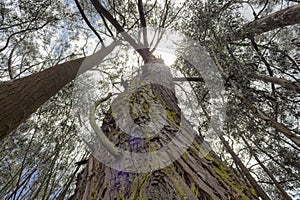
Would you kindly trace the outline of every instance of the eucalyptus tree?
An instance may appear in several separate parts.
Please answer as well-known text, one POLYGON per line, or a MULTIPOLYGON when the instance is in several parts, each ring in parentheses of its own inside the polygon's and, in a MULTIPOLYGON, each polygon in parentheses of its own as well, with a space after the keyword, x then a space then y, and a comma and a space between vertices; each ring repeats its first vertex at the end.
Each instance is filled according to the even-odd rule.
MULTIPOLYGON (((299 25, 299 5, 290 1, 247 1, 243 2, 231 1, 226 3, 220 4, 213 2, 198 7, 202 2, 190 4, 190 8, 186 12, 186 27, 192 27, 185 32, 207 47, 216 63, 223 72, 228 99, 227 110, 227 120, 224 129, 224 138, 221 138, 224 150, 228 152, 230 156, 224 155, 230 163, 236 165, 236 169, 247 179, 245 169, 236 156, 238 155, 247 166, 248 170, 257 177, 258 183, 275 199, 289 199, 284 190, 288 191, 288 195, 296 197, 299 195, 299 173, 297 161, 290 162, 286 161, 299 160, 299 121, 298 114, 299 108, 298 104, 299 98, 299 47, 298 43, 299 25), (196 8, 198 12, 188 12, 196 8), (284 13, 291 13, 284 18, 284 13), (268 171, 275 173, 275 178, 268 171), (255 153, 250 149, 255 148, 255 153), (249 13, 245 8, 250 9, 249 13), (246 144, 250 142, 251 146, 246 144)), ((197 83, 193 81, 192 85, 201 100, 201 108, 205 111, 209 105, 207 101, 208 96, 203 82, 199 78, 197 83)), ((185 67, 187 63, 179 60, 177 65, 187 77, 200 76, 191 66, 185 67)), ((202 132, 205 136, 207 121, 203 120, 202 132)))
MULTIPOLYGON (((129 150, 133 153, 148 153, 153 154, 166 145, 170 139, 177 135, 181 136, 180 142, 185 143, 188 138, 195 137, 184 154, 180 149, 172 146, 167 158, 174 153, 183 153, 177 160, 160 169, 153 171, 149 169, 140 174, 129 172, 122 168, 110 167, 101 163, 91 155, 88 161, 79 162, 88 166, 78 175, 77 185, 73 199, 89 199, 93 198, 104 199, 155 199, 159 198, 170 199, 200 199, 205 198, 222 199, 230 197, 236 199, 246 198, 255 200, 259 196, 264 199, 270 199, 254 179, 243 181, 220 160, 217 155, 208 148, 202 137, 195 132, 190 124, 181 113, 175 93, 173 79, 169 69, 154 53, 155 48, 148 43, 146 26, 152 26, 158 28, 176 28, 181 21, 182 9, 169 1, 165 1, 162 5, 157 2, 107 1, 103 3, 95 0, 85 3, 74 1, 78 11, 75 15, 80 15, 92 32, 99 40, 102 47, 96 54, 79 58, 59 64, 26 77, 11 81, 1 83, 1 120, 0 129, 2 139, 6 136, 20 124, 26 120, 35 110, 78 75, 99 64, 110 54, 114 57, 121 55, 111 53, 120 43, 116 41, 121 37, 123 41, 130 44, 141 58, 144 64, 137 70, 143 79, 135 85, 134 81, 112 102, 118 102, 123 96, 127 98, 130 110, 129 115, 125 116, 133 119, 135 127, 147 128, 149 124, 153 127, 162 125, 162 129, 155 132, 154 136, 144 135, 148 137, 131 137, 119 127, 121 125, 112 116, 114 109, 108 111, 103 121, 102 130, 98 127, 94 114, 97 106, 110 98, 112 94, 100 99, 91 107, 89 120, 93 129, 101 139, 95 137, 96 144, 105 144, 106 149, 100 148, 103 157, 108 153, 116 159, 115 164, 125 167, 128 157, 122 160, 122 154, 117 149, 129 150), (142 38, 141 42, 127 32, 136 27, 142 28, 141 34, 142 38), (103 35, 107 35, 115 40, 109 46, 104 46, 103 35), (161 117, 161 115, 152 113, 154 108, 159 108, 165 115, 157 121, 152 117, 161 117), (101 19, 103 26, 99 31, 95 29, 94 19, 101 19), (93 60, 85 65, 85 60, 93 60), (86 13, 90 14, 94 17, 87 17, 86 13), (135 89, 132 93, 132 83, 135 89), (111 140, 105 140, 106 136, 111 140), (249 181, 250 185, 245 182, 249 181)), ((236 61, 233 57, 226 70, 220 56, 227 47, 227 42, 232 43, 244 37, 237 37, 235 32, 230 36, 232 25, 224 24, 217 25, 215 30, 210 29, 215 15, 225 13, 232 8, 230 3, 220 4, 223 10, 211 10, 219 7, 206 6, 191 9, 202 14, 202 19, 206 20, 200 30, 188 24, 187 29, 193 38, 207 46, 216 64, 223 73, 222 75, 233 89, 237 88, 235 81, 231 72, 235 70, 236 61), (219 30, 222 37, 218 38, 214 31, 219 30), (196 34, 203 33, 204 37, 198 39, 196 34), (212 41, 206 41, 210 36, 215 36, 212 41), (202 9, 208 9, 201 13, 202 9)), ((64 190, 53 191, 53 196, 49 193, 45 193, 39 198, 64 198, 69 194, 67 190, 70 185, 68 181, 64 190)), ((244 35, 251 36, 278 28, 278 25, 270 29, 260 29, 256 34, 252 32, 244 35)), ((284 126, 284 135, 294 139, 295 134, 290 135, 289 127, 284 126)), ((282 124, 268 119, 276 127, 282 128, 282 124)), ((280 26, 300 23, 297 21, 284 23, 280 26)), ((240 95, 239 98, 253 105, 245 97, 240 95)), ((239 23, 241 18, 227 18, 239 23)), ((291 14, 291 12, 281 12, 280 16, 284 18, 286 13, 291 14)), ((183 73, 186 73, 193 68, 183 69, 183 73)), ((299 5, 292 8, 299 12, 299 5)), ((250 29, 240 27, 244 32, 250 29)), ((148 159, 145 164, 152 166, 148 159)), ((292 12, 298 20, 297 12, 292 12)), ((133 164, 136 170, 139 171, 138 166, 133 164)), ((297 137, 292 141, 297 144, 297 137)), ((125 87, 124 80, 120 79, 125 87)), ((235 91, 237 97, 239 91, 235 91)), ((92 145, 92 149, 98 148, 92 145)), ((122 109, 117 106, 121 113, 122 109)))
MULTIPOLYGON (((48 101, 12 134, 1 141, 1 152, 0 199, 19 199, 38 199, 52 197, 57 190, 75 179, 76 169, 73 163, 84 156, 85 150, 75 131, 75 124, 70 112, 72 103, 71 99, 72 83, 70 83, 48 101)), ((73 11, 76 7, 71 7, 60 1, 41 1, 37 2, 27 1, 1 1, 1 21, 0 25, 1 49, 1 74, 1 86, 6 81, 13 82, 21 78, 26 77, 55 65, 84 54, 87 46, 84 41, 91 36, 88 29, 81 22, 73 23, 80 20, 81 16, 73 11), (83 38, 81 43, 77 43, 79 37, 83 38)), ((13 100, 7 102, 12 103, 20 97, 13 100)))

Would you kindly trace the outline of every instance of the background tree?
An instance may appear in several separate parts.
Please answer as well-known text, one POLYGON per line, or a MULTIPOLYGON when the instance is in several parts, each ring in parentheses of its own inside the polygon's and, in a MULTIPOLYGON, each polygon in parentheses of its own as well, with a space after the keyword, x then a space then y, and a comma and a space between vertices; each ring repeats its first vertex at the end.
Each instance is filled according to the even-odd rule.
MULTIPOLYGON (((282 162, 291 155, 293 160, 298 160, 299 148, 299 120, 297 116, 299 94, 296 89, 299 85, 299 45, 291 41, 296 41, 299 30, 299 25, 285 27, 287 20, 291 24, 300 19, 296 15, 293 19, 280 15, 289 10, 298 16, 299 4, 291 6, 291 2, 266 1, 260 2, 248 1, 241 4, 234 1, 218 5, 211 3, 204 6, 200 4, 191 4, 190 11, 197 5, 200 5, 196 14, 186 14, 187 24, 199 31, 192 32, 188 30, 186 33, 197 39, 209 48, 211 53, 220 69, 224 71, 229 100, 227 109, 228 115, 226 128, 224 132, 226 140, 222 140, 225 152, 231 151, 229 147, 246 163, 250 172, 256 176, 263 187, 273 199, 287 199, 286 195, 281 192, 282 188, 275 186, 277 181, 290 195, 295 197, 299 195, 299 172, 294 161, 292 165, 282 162), (239 10, 241 6, 250 8, 253 15, 243 15, 239 10), (265 166, 273 172, 276 167, 276 180, 272 179, 265 166), (280 149, 292 153, 284 156, 276 153, 280 149), (250 31, 258 31, 255 35, 247 32, 248 27, 252 27, 250 31), (260 28, 261 21, 263 26, 268 27, 269 32, 264 32, 265 28, 260 28), (234 40, 234 35, 241 40, 234 40), (257 19, 252 22, 247 22, 252 19, 257 19), (255 158, 258 153, 259 161, 255 158), (282 83, 291 84, 290 87, 282 83), (226 15, 228 20, 223 20, 226 15), (256 152, 251 151, 251 146, 256 152), (261 30, 264 34, 258 34, 261 30), (227 139, 229 146, 225 143, 227 139), (210 14, 206 16, 208 10, 210 14), (247 142, 251 143, 250 147, 247 142)), ((204 114, 210 104, 205 103, 208 97, 203 83, 199 82, 191 84, 201 100, 201 105, 204 114)), ((243 177, 245 173, 238 161, 230 152, 231 156, 223 155, 231 164, 237 166, 243 177)), ((186 76, 201 76, 196 71, 179 64, 186 76)), ((205 134, 207 122, 204 117, 202 129, 205 134)))
MULTIPOLYGON (((282 133, 282 129, 278 131, 278 123, 282 124, 289 131, 297 135, 298 127, 294 128, 297 121, 297 98, 300 98, 292 90, 286 87, 278 88, 277 84, 273 82, 268 83, 264 89, 252 83, 257 79, 266 81, 271 79, 262 78, 258 79, 263 75, 269 77, 280 78, 291 84, 296 88, 298 79, 299 68, 296 60, 298 51, 293 50, 289 45, 284 46, 284 44, 289 44, 290 40, 297 48, 297 31, 297 27, 280 30, 276 29, 272 32, 264 34, 259 40, 261 44, 257 44, 257 37, 249 39, 250 46, 246 43, 247 39, 242 42, 238 42, 234 41, 224 42, 224 38, 228 38, 227 35, 236 35, 235 30, 240 27, 233 27, 234 25, 243 26, 245 19, 239 18, 238 11, 233 9, 245 5, 251 5, 252 7, 265 8, 259 14, 255 14, 255 19, 273 12, 271 9, 274 5, 281 5, 276 1, 269 3, 268 1, 264 2, 263 7, 260 7, 262 2, 249 2, 246 4, 241 4, 231 0, 229 3, 217 4, 213 2, 204 5, 200 2, 191 4, 189 8, 180 14, 186 13, 185 19, 189 19, 188 24, 183 27, 188 27, 187 34, 191 36, 202 44, 207 47, 216 63, 224 72, 224 77, 228 83, 228 94, 230 98, 230 105, 232 105, 228 110, 228 123, 224 132, 226 139, 231 141, 230 145, 235 147, 235 150, 242 159, 242 161, 248 168, 252 175, 254 174, 261 178, 262 185, 271 197, 281 198, 282 192, 278 192, 278 189, 271 188, 271 183, 268 176, 262 176, 263 172, 261 167, 257 167, 256 163, 253 158, 253 153, 245 148, 249 146, 233 145, 241 140, 240 135, 247 137, 248 141, 252 142, 266 166, 274 172, 274 164, 278 170, 276 177, 285 190, 289 190, 290 195, 295 195, 296 189, 299 182, 299 171, 297 168, 297 154, 298 150, 297 144, 297 140, 290 140, 287 136, 289 132, 282 133), (267 68, 273 68, 273 76, 267 68), (270 84, 271 89, 267 88, 268 84, 270 84), (265 45, 262 41, 268 41, 265 45), (234 90, 237 85, 238 91, 234 90), (272 95, 272 93, 275 86, 275 91, 272 95), (266 121, 266 114, 269 118, 266 121), (246 164, 249 158, 248 167, 246 164), (289 117, 294 115, 294 119, 289 117), (273 156, 275 151, 277 156, 273 156), (194 5, 200 5, 198 8, 194 5), (248 105, 243 108, 242 105, 248 105), (248 73, 240 73, 245 71, 248 73), (236 76, 241 74, 244 76, 236 76), (224 21, 224 18, 229 19, 224 21), (290 38, 287 37, 290 33, 290 38), (265 71, 263 66, 266 66, 265 71), (274 119, 273 124, 271 119, 274 119), (193 11, 191 14, 189 10, 193 11), (277 44, 276 48, 273 47, 277 44), (259 114, 263 112, 263 115, 259 114), (292 177, 290 180, 288 177, 292 177), (248 111, 250 108, 251 112, 248 111)), ((72 145, 76 146, 76 150, 82 154, 82 149, 78 148, 79 143, 70 128, 70 138, 74 143, 68 142, 69 146, 62 142, 59 134, 49 134, 49 132, 60 132, 52 129, 57 123, 53 116, 53 123, 48 123, 52 120, 47 120, 48 126, 48 130, 46 125, 41 123, 34 115, 27 123, 17 131, 12 138, 8 138, 6 143, 3 146, 3 159, 6 159, 7 164, 3 165, 4 169, 12 172, 11 177, 3 179, 6 184, 0 184, 6 186, 1 188, 1 193, 6 197, 10 197, 15 199, 25 197, 38 197, 42 199, 53 198, 60 196, 61 199, 66 195, 70 194, 72 177, 74 177, 73 173, 69 173, 69 178, 67 182, 61 182, 57 181, 62 173, 58 171, 59 167, 65 170, 67 166, 59 157, 63 158, 66 156, 60 155, 56 152, 68 152, 64 148, 72 150, 72 145), (49 138, 46 135, 44 141, 36 141, 35 138, 41 139, 37 134, 43 133, 48 136, 48 134, 54 136, 53 141, 49 147, 45 145, 49 138), (29 152, 34 155, 34 152, 39 152, 41 156, 38 163, 36 160, 30 161, 27 155, 22 155, 23 152, 29 152), (11 149, 15 149, 14 143, 20 144, 20 151, 17 151, 21 159, 15 158, 8 153, 11 149), (30 152, 29 147, 34 147, 35 141, 39 144, 40 147, 30 152), (41 131, 33 124, 38 124, 44 130, 41 131), (42 155, 46 148, 49 153, 45 151, 45 156, 54 155, 48 158, 42 155), (19 180, 15 182, 5 180, 15 180, 15 177, 19 177, 19 180), (50 173, 45 166, 50 166, 50 173), (66 189, 61 189, 62 183, 66 189), (50 162, 47 161, 53 158, 50 162), (12 162, 14 166, 12 169, 12 162), (53 172, 58 175, 55 176, 53 172), (29 168, 34 170, 28 170, 29 168), (45 165, 44 163, 49 163, 45 165)), ((69 56, 66 57, 67 60, 77 55, 71 52, 79 52, 84 56, 87 48, 82 48, 86 50, 82 53, 80 47, 75 49, 69 46, 70 51, 65 50, 58 53, 60 48, 56 49, 50 46, 61 46, 61 43, 47 43, 47 34, 40 34, 39 29, 43 27, 35 26, 26 31, 16 34, 14 33, 24 29, 16 30, 11 28, 7 29, 3 29, 3 36, 7 35, 11 30, 12 37, 20 36, 16 44, 9 47, 5 47, 3 51, 11 50, 11 52, 20 51, 20 54, 10 54, 13 56, 23 56, 20 62, 16 57, 14 70, 9 69, 12 64, 7 64, 1 65, 9 67, 3 67, 3 81, 13 78, 17 79, 23 76, 34 77, 29 75, 40 70, 64 61, 63 55, 68 55, 66 52, 70 52, 69 56), (28 48, 26 44, 31 44, 35 40, 29 39, 23 39, 25 32, 34 33, 43 38, 41 41, 44 41, 45 47, 56 50, 50 50, 49 59, 54 56, 54 63, 41 63, 32 67, 27 66, 37 59, 43 56, 29 57, 30 63, 24 62, 26 55, 22 49, 24 47, 28 48), (22 74, 13 75, 16 71, 22 74), (27 43, 24 41, 31 41, 27 43)), ((107 3, 107 7, 115 18, 117 22, 122 22, 126 19, 123 29, 128 30, 135 25, 142 26, 143 20, 139 20, 140 12, 136 3, 128 2, 121 2, 113 1, 107 3), (126 8, 124 12, 120 13, 121 9, 126 8)), ((175 18, 180 19, 176 11, 171 12, 172 4, 167 1, 161 8, 157 7, 151 7, 156 4, 144 4, 145 11, 148 7, 152 12, 147 13, 147 20, 151 21, 151 25, 158 27, 167 25, 176 27, 180 21, 171 23, 175 18), (161 13, 161 9, 167 14, 162 18, 155 18, 155 16, 162 16, 155 13, 161 13)), ((74 4, 70 4, 72 9, 69 16, 65 11, 57 12, 62 19, 48 18, 56 20, 52 27, 57 28, 57 24, 62 23, 71 30, 82 30, 76 35, 83 38, 86 33, 86 38, 96 34, 92 31, 90 31, 86 27, 82 28, 82 23, 76 23, 76 17, 83 17, 82 13, 77 12, 78 8, 74 4), (72 21, 68 22, 68 17, 74 17, 72 21), (66 13, 65 16, 60 13, 66 13)), ((198 186, 188 185, 189 177, 183 181, 186 183, 179 183, 180 187, 175 188, 174 196, 180 198, 185 194, 180 194, 179 190, 182 186, 185 192, 192 191, 189 195, 198 195, 198 199, 202 195, 207 195, 209 189, 204 186, 207 184, 201 184, 201 179, 196 182, 198 186), (199 188, 204 187, 204 191, 199 188)), ((196 93, 201 101, 201 105, 205 113, 208 105, 207 100, 208 96, 202 83, 192 83, 196 93)), ((74 65, 69 65, 69 68, 66 67, 69 63, 60 66, 59 72, 62 73, 64 69, 67 72, 73 72, 69 79, 65 80, 63 84, 55 84, 57 91, 75 77, 77 70, 72 67, 77 66, 81 64, 77 61, 70 62, 74 65)), ((84 11, 89 13, 89 17, 91 24, 96 24, 97 19, 102 19, 106 13, 98 9, 103 16, 99 16, 92 4, 88 3, 83 5, 84 11)), ((193 72, 191 67, 185 67, 185 63, 180 63, 178 65, 182 69, 182 73, 191 76, 201 76, 193 72)), ((114 30, 112 26, 117 24, 110 24, 108 20, 102 23, 107 26, 104 32, 100 27, 99 33, 111 35, 112 31, 108 30, 114 30)), ((9 8, 9 3, 0 5, 5 9, 1 9, 2 19, 9 19, 6 15, 13 12, 9 8)), ((40 119, 50 119, 49 117, 58 114, 51 108, 49 112, 41 111, 41 115, 40 119)), ((212 181, 217 185, 225 181, 226 186, 231 184, 217 173, 212 181)), ((171 168, 169 172, 176 174, 180 174, 180 170, 187 170, 187 167, 182 167, 179 163, 174 164, 175 169, 171 168)), ((70 122, 65 124, 61 121, 62 132, 66 133, 69 126, 72 127, 72 122, 71 117, 66 117, 70 122)), ((55 93, 55 90, 50 95, 47 91, 45 98, 30 111, 32 112, 55 93)), ((198 119, 203 122, 201 125, 202 129, 200 133, 205 134, 206 118, 198 119)), ((78 182, 78 186, 84 186, 85 175, 87 175, 87 168, 82 174, 83 182, 78 182)), ((233 164, 228 155, 220 151, 221 156, 228 159, 228 164, 233 164)), ((92 159, 90 159, 89 166, 97 167, 99 165, 92 159)), ((70 44, 72 40, 65 40, 61 35, 60 39, 66 44, 70 44)), ((64 95, 60 94, 56 97, 62 100, 61 102, 65 102, 64 95)), ((7 92, 8 83, 4 83, 2 89, 7 92)), ((236 163, 236 170, 241 170, 241 176, 245 174, 236 163)), ((97 181, 103 189, 104 187, 103 182, 99 181, 100 173, 97 181)), ((79 187, 76 195, 83 195, 79 192, 84 189, 79 187)), ((205 165, 205 159, 195 163, 205 165)), ((151 195, 141 192, 135 195, 145 195, 149 197, 151 195)), ((111 71, 109 77, 115 82, 114 76, 111 71)), ((29 2, 26 3, 26 9, 31 10, 29 2)), ((147 184, 153 181, 150 177, 144 184, 147 184)), ((36 19, 42 21, 43 17, 40 18, 33 18, 37 21, 35 25, 39 23, 36 19)), ((219 188, 218 193, 224 192, 224 188, 219 188)), ((47 24, 48 30, 51 30, 52 24, 47 24)), ((46 6, 46 2, 41 2, 40 6, 46 6)), ((3 61, 10 60, 9 58, 6 59, 3 53, 3 61)), ((163 176, 160 171, 156 178, 163 176)), ((49 105, 45 105, 46 108, 53 106, 50 102, 49 105)), ((192 166, 193 170, 199 168, 199 166, 192 166)), ((78 167, 75 167, 74 173, 78 172, 78 167)), ((208 164, 211 170, 214 164, 208 164)), ((95 182, 91 181, 87 186, 90 186, 95 182)), ((120 63, 114 63, 120 66, 125 66, 120 63)), ((73 163, 69 160, 66 160, 65 163, 73 163)), ((182 164, 189 161, 183 159, 182 164)), ((3 176, 9 174, 3 171, 3 176)), ((170 186, 174 181, 168 181, 170 186)), ((51 6, 58 6, 54 2, 51 6)), ((292 5, 284 4, 281 6, 290 6, 292 5)), ((47 75, 50 71, 43 71, 47 75)), ((89 190, 90 193, 94 193, 96 191, 89 190)), ((12 22, 6 22, 10 26, 12 22)), ((62 33, 56 29, 56 33, 62 33)), ((9 45, 11 39, 7 39, 9 45)), ((28 117, 32 113, 26 113, 28 117)), ((188 155, 190 159, 194 155, 188 155)), ((233 190, 229 194, 234 195, 233 190)), ((17 114, 14 109, 12 113, 17 114)), ((226 145, 228 151, 230 146, 226 145)), ((121 32, 118 28, 116 32, 121 32)), ((19 118, 16 123, 20 123, 19 118)), ((69 137, 64 137, 65 141, 69 137)), ((214 160, 219 160, 213 156, 214 160)), ((50 12, 51 15, 56 12, 50 12)), ((24 28, 30 27, 30 24, 24 28)), ((93 39, 86 41, 95 41, 93 39)), ((58 101, 52 101, 56 104, 58 101)), ((69 116, 63 114, 60 116, 69 116)), ((72 34, 77 32, 71 31, 72 34)), ((144 60, 148 60, 144 56, 144 60)), ((197 147, 193 147, 199 151, 197 147)), ((74 155, 74 159, 78 155, 74 155)), ((234 182, 238 182, 233 178, 234 182)), ((169 187, 168 191, 172 191, 169 187)), ((20 1, 20 4, 25 2, 20 1)), ((118 66, 114 65, 115 69, 118 66)), ((48 10, 55 10, 54 8, 48 10)), ((296 17, 293 19, 300 19, 296 17)), ((101 165, 98 167, 105 167, 101 165)), ((32 49, 38 49, 36 47, 32 49)), ((127 176, 125 173, 123 176, 127 176)), ((231 185, 230 187, 235 188, 231 185)))

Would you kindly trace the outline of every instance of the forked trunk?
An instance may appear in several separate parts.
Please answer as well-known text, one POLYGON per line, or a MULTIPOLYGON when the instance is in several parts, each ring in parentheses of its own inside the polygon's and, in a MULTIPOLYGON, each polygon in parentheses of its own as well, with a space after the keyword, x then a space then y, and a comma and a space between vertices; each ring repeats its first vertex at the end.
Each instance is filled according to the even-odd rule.
MULTIPOLYGON (((165 200, 172 199, 186 199, 190 200, 197 199, 211 199, 215 200, 232 199, 258 199, 253 188, 237 177, 232 170, 225 166, 215 153, 209 150, 208 145, 193 129, 189 122, 182 116, 178 106, 172 77, 168 67, 162 64, 149 63, 141 67, 143 70, 143 77, 139 87, 128 95, 130 116, 134 123, 143 129, 156 130, 157 127, 161 127, 159 133, 147 132, 147 138, 139 138, 130 136, 130 133, 124 133, 118 126, 111 113, 108 113, 103 122, 103 131, 112 142, 119 148, 133 152, 140 153, 154 152, 166 146, 177 135, 180 139, 179 143, 186 143, 191 137, 193 140, 186 152, 165 167, 151 171, 149 166, 149 172, 141 173, 128 172, 128 166, 123 170, 119 170, 113 169, 101 163, 93 156, 90 157, 86 167, 78 176, 76 189, 74 194, 71 198, 72 200, 111 199, 153 199, 151 200, 161 199, 165 200), (161 114, 160 116, 153 113, 153 105, 159 105, 161 114)), ((174 155, 182 150, 177 145, 170 147, 169 152, 169 156, 174 155)), ((144 163, 145 167, 148 165, 154 167, 153 163, 144 163)), ((136 172, 140 171, 144 167, 139 168, 136 164, 136 172)), ((117 160, 116 163, 122 165, 121 160, 117 160)), ((118 97, 115 101, 120 101, 118 97)))

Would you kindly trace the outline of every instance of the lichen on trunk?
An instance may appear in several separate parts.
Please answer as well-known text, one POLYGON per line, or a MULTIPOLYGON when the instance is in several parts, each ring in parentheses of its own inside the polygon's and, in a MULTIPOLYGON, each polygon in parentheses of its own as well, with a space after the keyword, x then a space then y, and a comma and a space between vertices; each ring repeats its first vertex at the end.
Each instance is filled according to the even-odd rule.
MULTIPOLYGON (((169 68, 161 63, 149 63, 142 66, 142 80, 137 88, 127 96, 129 108, 129 115, 136 126, 140 127, 147 136, 141 137, 135 137, 120 128, 121 124, 113 116, 114 111, 110 110, 103 121, 103 131, 112 142, 119 148, 125 151, 140 153, 155 152, 167 145, 177 134, 182 138, 181 143, 186 142, 186 138, 190 137, 194 138, 187 151, 183 151, 180 157, 162 168, 143 173, 139 173, 129 172, 125 169, 121 170, 114 169, 101 163, 93 156, 90 157, 87 166, 78 176, 76 191, 70 199, 130 199, 134 200, 139 199, 187 199, 191 200, 196 199, 258 199, 253 188, 240 180, 234 172, 227 167, 223 163, 214 152, 210 151, 209 145, 194 131, 190 123, 181 114, 175 94, 175 89, 172 77, 169 68), (152 111, 159 110, 162 114, 152 111), (154 109, 155 105, 159 105, 154 109)), ((122 112, 122 105, 119 105, 118 99, 114 100, 117 102, 119 111, 122 112)), ((178 153, 179 149, 173 148, 170 152, 178 153)), ((147 166, 154 163, 143 163, 147 166)))

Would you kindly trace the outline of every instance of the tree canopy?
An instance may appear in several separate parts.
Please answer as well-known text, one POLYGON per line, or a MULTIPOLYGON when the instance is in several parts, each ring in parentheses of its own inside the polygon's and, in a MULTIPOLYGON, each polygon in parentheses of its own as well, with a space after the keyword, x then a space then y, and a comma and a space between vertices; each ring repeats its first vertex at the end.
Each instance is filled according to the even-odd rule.
MULTIPOLYGON (((41 0, 33 2, 28 0, 11 1, 5 0, 0 3, 0 99, 1 103, 0 126, 1 136, 0 199, 65 199, 72 195, 75 188, 76 176, 82 168, 81 162, 88 158, 89 151, 77 128, 80 118, 73 113, 75 101, 73 94, 82 73, 89 69, 78 72, 83 60, 97 51, 107 50, 102 63, 93 63, 90 67, 97 66, 102 79, 95 87, 96 95, 104 97, 110 92, 117 93, 125 89, 127 80, 133 79, 139 72, 139 67, 142 62, 151 60, 153 55, 166 60, 169 55, 159 52, 149 52, 155 46, 145 38, 141 39, 145 44, 149 43, 150 49, 135 48, 140 37, 147 35, 147 29, 140 29, 145 27, 169 30, 180 32, 198 43, 206 49, 221 74, 227 100, 226 117, 215 151, 235 173, 254 187, 261 188, 272 199, 297 199, 300 194, 300 151, 299 115, 300 71, 299 64, 300 6, 299 1, 262 1, 258 0, 244 1, 204 1, 200 0, 188 1, 143 1, 119 0, 97 1, 41 0), (127 43, 137 51, 129 50, 127 45, 112 42, 123 37, 127 43), (51 83, 43 82, 45 76, 51 76, 51 83), (12 127, 5 128, 9 120, 14 120, 12 127), (138 29, 146 31, 139 35, 134 35, 138 29), (36 95, 26 96, 33 88, 36 95)), ((178 97, 182 111, 203 137, 210 141, 208 132, 211 115, 211 95, 203 78, 197 69, 182 57, 174 55, 176 58, 170 67, 174 75, 178 97)), ((109 109, 109 103, 105 103, 97 112, 98 122, 102 120, 109 109)), ((177 45, 184 50, 184 41, 177 45)), ((162 38, 163 32, 157 32, 162 38)))

